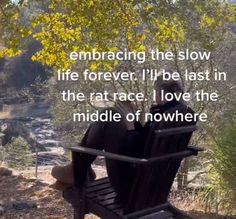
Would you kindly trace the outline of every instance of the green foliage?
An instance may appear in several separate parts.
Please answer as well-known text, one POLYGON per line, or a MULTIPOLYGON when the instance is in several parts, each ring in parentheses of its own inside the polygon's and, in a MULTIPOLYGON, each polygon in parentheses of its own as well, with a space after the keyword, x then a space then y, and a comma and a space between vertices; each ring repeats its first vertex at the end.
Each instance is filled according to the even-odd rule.
MULTIPOLYGON (((224 134, 221 139, 217 142, 215 154, 215 165, 218 170, 219 173, 222 177, 226 183, 226 187, 232 190, 234 189, 236 193, 236 146, 235 148, 236 142, 236 126, 235 124, 231 127, 227 127, 225 130, 224 134)), ((236 198, 235 201, 236 203, 236 198)))
POLYGON ((236 142, 236 121, 233 120, 234 123, 223 128, 224 132, 222 133, 215 139, 211 155, 212 159, 210 171, 209 176, 209 183, 204 194, 204 201, 208 202, 208 206, 214 206, 216 210, 221 210, 228 213, 235 214, 236 192, 236 146, 235 148, 236 142))
POLYGON ((9 143, 3 147, 1 147, 1 156, 0 156, 3 162, 5 162, 10 168, 21 169, 28 167, 33 164, 33 159, 30 147, 26 141, 21 137, 19 137, 15 139, 14 138, 13 142, 9 143))

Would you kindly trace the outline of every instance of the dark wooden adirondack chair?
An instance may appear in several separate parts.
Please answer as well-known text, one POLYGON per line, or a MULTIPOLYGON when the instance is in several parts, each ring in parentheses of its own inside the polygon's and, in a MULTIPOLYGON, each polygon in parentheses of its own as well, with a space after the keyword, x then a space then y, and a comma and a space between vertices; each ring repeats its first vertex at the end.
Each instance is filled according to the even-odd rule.
POLYGON ((168 200, 169 193, 182 159, 189 156, 196 155, 202 149, 188 146, 192 133, 196 130, 195 124, 187 124, 181 126, 171 123, 164 123, 164 124, 152 127, 146 144, 144 158, 140 159, 83 147, 74 147, 69 149, 72 151, 72 161, 74 170, 75 182, 74 187, 64 191, 63 195, 66 200, 71 203, 74 209, 74 219, 82 219, 86 213, 92 213, 104 219, 120 219, 118 218, 134 219, 138 218, 147 219, 180 218, 189 218, 184 214, 169 203, 168 200), (80 161, 80 157, 83 153, 87 154, 105 157, 107 159, 113 159, 119 161, 133 163, 137 169, 137 174, 128 199, 126 203, 123 203, 116 198, 117 194, 111 184, 108 177, 100 179, 87 183, 87 177, 80 177, 87 174, 81 172, 83 165, 80 161))

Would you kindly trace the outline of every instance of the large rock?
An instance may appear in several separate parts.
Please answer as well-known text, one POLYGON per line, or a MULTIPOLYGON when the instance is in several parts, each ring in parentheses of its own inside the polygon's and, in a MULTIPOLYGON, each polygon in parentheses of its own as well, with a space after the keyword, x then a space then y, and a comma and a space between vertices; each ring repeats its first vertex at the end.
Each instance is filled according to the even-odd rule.
MULTIPOLYGON (((51 117, 50 108, 50 103, 41 101, 43 102, 28 103, 2 104, 0 112, 0 119, 12 119, 18 120, 22 118, 35 118, 39 117, 44 118, 49 118, 51 117)), ((3 100, 4 99, 0 99, 2 102, 3 100)))
POLYGON ((12 171, 4 167, 0 167, 0 176, 8 176, 12 175, 12 171))

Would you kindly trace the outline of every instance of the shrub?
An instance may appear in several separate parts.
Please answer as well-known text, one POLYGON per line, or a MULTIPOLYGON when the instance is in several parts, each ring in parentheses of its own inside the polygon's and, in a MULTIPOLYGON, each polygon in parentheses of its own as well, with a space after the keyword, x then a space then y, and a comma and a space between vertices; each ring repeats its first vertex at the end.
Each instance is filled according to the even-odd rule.
POLYGON ((30 150, 30 146, 28 144, 22 137, 18 137, 13 140, 13 142, 9 143, 3 147, 2 152, 2 156, 1 156, 4 162, 11 168, 19 169, 23 169, 33 164, 33 159, 32 154, 30 150))
POLYGON ((211 168, 209 174, 209 183, 204 194, 204 199, 207 203, 208 207, 214 207, 217 213, 221 210, 225 213, 232 214, 236 213, 235 205, 236 201, 236 141, 236 123, 230 126, 224 127, 224 131, 223 134, 217 137, 214 142, 212 153, 212 157, 211 168))

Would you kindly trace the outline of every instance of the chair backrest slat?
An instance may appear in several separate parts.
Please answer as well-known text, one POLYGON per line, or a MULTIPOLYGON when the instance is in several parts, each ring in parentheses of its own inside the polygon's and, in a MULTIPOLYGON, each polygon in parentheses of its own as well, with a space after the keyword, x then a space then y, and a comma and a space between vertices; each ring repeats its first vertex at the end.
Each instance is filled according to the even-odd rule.
MULTIPOLYGON (((167 161, 163 161, 156 163, 151 163, 150 165, 146 165, 140 166, 137 172, 137 176, 135 180, 134 185, 130 194, 129 201, 127 207, 126 212, 134 212, 134 211, 152 207, 166 202, 172 185, 177 172, 180 166, 182 158, 178 159, 171 159, 167 161)), ((144 158, 149 158, 153 157, 166 155, 183 151, 187 148, 189 142, 193 132, 196 130, 196 122, 177 122, 170 122, 152 123, 150 129, 148 138, 146 144, 144 154, 144 158)), ((193 113, 192 110, 181 105, 177 107, 181 113, 193 113)), ((172 109, 166 113, 174 113, 176 109, 172 109)))
POLYGON ((192 126, 181 127, 175 128, 166 129, 158 130, 155 131, 155 135, 156 137, 161 136, 168 136, 176 134, 189 133, 191 133, 197 129, 196 125, 192 125, 192 126))

